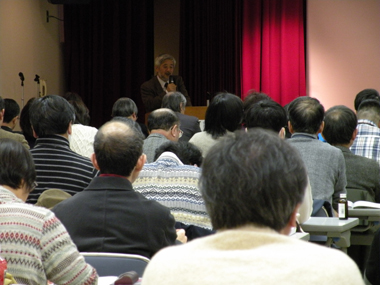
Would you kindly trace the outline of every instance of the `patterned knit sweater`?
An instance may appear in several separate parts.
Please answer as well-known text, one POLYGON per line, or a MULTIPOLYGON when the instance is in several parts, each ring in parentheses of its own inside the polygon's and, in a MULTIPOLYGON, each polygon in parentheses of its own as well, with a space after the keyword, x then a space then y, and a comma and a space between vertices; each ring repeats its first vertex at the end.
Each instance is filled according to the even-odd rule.
POLYGON ((200 175, 200 168, 188 165, 184 165, 177 156, 170 152, 165 152, 153 163, 145 164, 142 170, 133 185, 134 190, 143 194, 146 198, 156 201, 169 208, 176 221, 189 225, 193 225, 208 229, 212 228, 209 216, 206 210, 204 202, 198 187, 198 183, 200 175))
POLYGON ((0 234, 1 256, 7 260, 8 266, 8 272, 12 274, 15 279, 18 283, 26 284, 45 285, 48 279, 56 284, 97 284, 98 277, 96 271, 89 265, 85 261, 78 251, 64 227, 61 223, 50 210, 25 203, 4 187, 0 186, 0 234))

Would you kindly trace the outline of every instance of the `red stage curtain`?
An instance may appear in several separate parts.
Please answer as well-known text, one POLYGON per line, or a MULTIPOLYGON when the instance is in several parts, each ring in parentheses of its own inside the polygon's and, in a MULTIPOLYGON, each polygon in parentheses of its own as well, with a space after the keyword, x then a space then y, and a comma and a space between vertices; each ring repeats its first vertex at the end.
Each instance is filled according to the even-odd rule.
POLYGON ((305 0, 244 0, 243 17, 242 50, 242 97, 245 97, 248 90, 252 89, 266 93, 276 101, 283 105, 287 104, 297 97, 306 95, 305 62, 304 33, 304 12, 305 0))

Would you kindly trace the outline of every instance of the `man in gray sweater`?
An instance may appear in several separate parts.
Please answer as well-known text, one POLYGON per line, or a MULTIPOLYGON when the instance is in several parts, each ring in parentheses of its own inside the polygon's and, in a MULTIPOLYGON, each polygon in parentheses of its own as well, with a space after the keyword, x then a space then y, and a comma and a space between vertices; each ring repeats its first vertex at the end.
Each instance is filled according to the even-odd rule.
POLYGON ((300 97, 291 102, 288 109, 289 117, 288 127, 293 136, 287 140, 300 154, 306 167, 309 177, 312 189, 313 199, 318 199, 330 202, 337 211, 337 204, 341 193, 346 193, 346 183, 345 162, 342 152, 338 149, 317 139, 318 134, 322 132, 324 125, 324 108, 316 98, 304 97, 300 97))

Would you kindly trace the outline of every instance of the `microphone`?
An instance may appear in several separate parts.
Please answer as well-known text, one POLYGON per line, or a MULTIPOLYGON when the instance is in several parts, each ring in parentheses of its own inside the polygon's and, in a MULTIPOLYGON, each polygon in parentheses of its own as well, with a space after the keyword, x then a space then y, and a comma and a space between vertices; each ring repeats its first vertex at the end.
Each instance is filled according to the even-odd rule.
POLYGON ((169 77, 169 84, 172 83, 174 83, 174 78, 171 74, 169 77))
POLYGON ((23 81, 24 83, 24 76, 22 72, 18 72, 20 73, 18 74, 21 80, 21 86, 24 86, 23 81))

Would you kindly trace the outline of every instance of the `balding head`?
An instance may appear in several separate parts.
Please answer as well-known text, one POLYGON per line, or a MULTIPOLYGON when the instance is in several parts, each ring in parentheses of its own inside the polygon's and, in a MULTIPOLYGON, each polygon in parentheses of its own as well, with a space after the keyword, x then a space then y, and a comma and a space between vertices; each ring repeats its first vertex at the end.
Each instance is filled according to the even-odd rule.
POLYGON ((143 144, 143 138, 141 134, 134 126, 133 121, 112 121, 103 125, 99 130, 95 137, 94 144, 94 148, 96 160, 99 169, 102 174, 115 174, 127 177, 130 176, 138 161, 142 154, 143 144))

